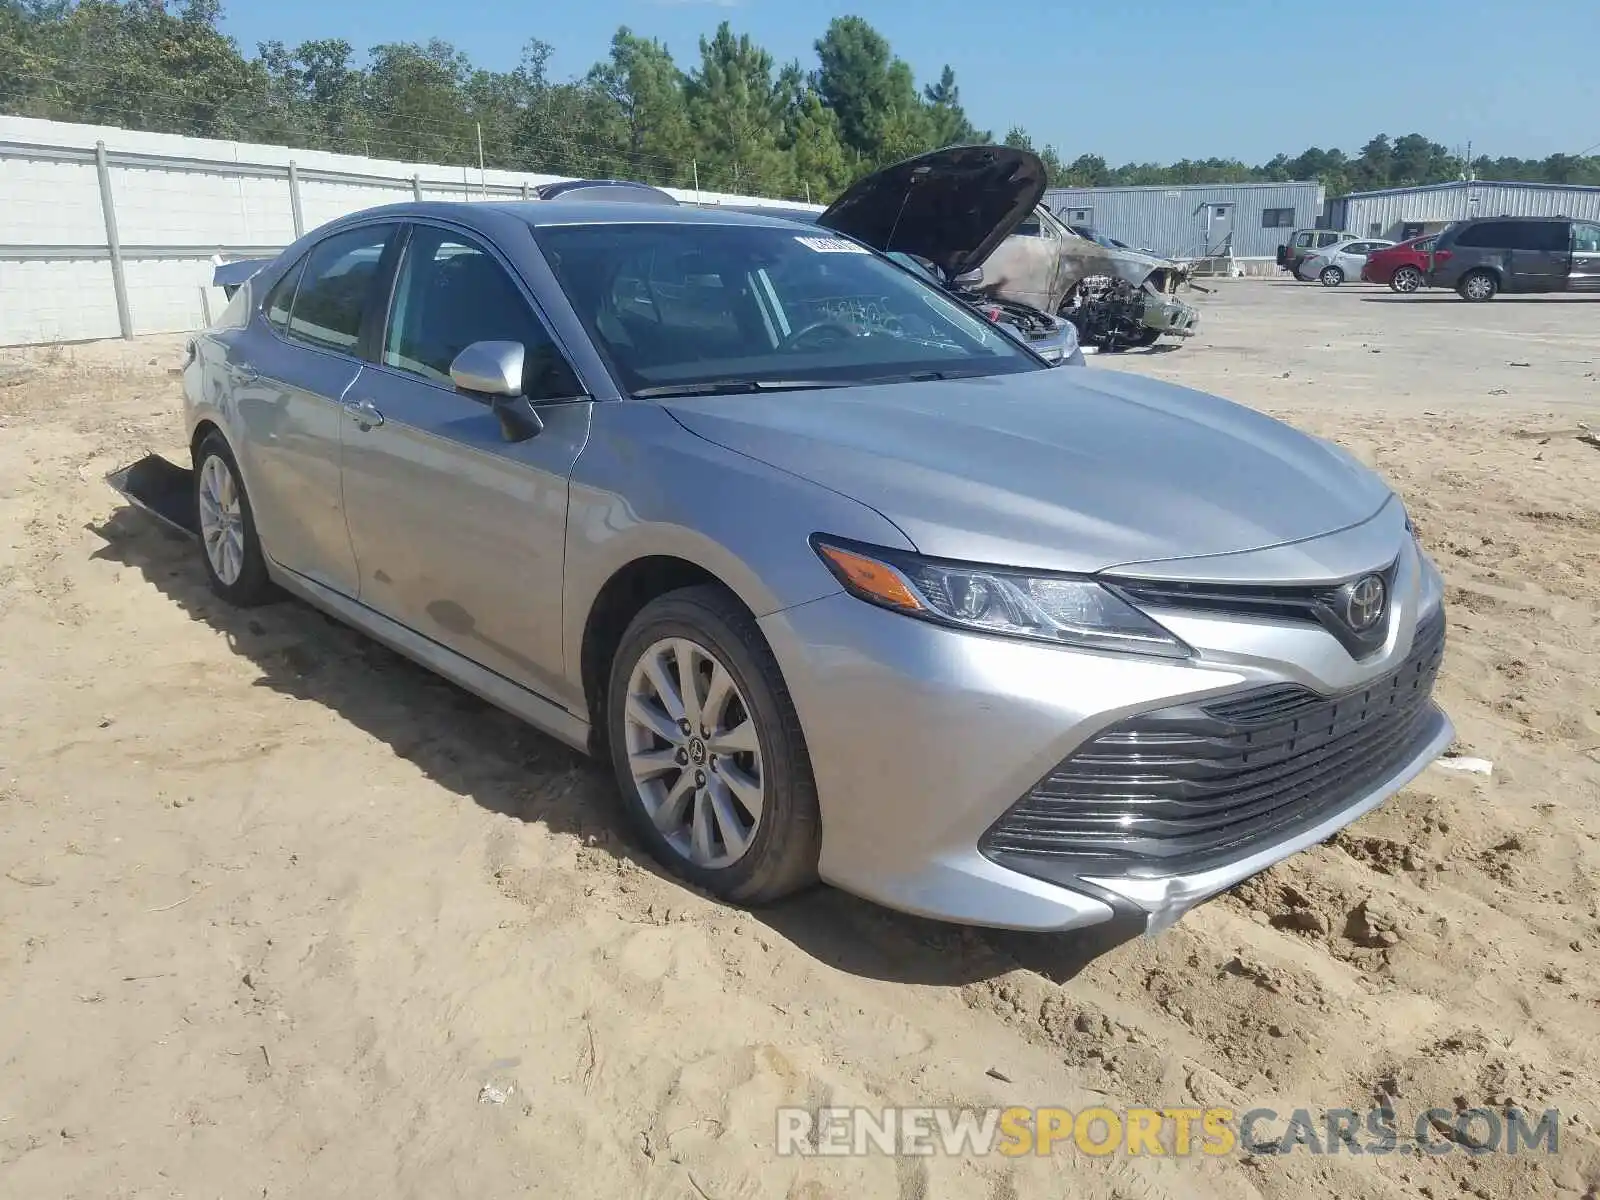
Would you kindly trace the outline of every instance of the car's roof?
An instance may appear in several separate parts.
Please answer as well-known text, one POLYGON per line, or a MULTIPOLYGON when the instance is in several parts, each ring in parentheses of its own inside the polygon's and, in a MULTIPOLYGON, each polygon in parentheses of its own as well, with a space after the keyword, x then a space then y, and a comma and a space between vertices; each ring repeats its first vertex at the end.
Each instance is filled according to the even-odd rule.
POLYGON ((410 217, 454 220, 476 227, 487 212, 512 216, 535 228, 567 225, 632 224, 649 223, 794 227, 795 223, 780 214, 769 216, 747 207, 722 209, 680 204, 605 201, 579 198, 581 190, 572 197, 549 200, 452 202, 430 201, 399 203, 352 214, 347 220, 375 217, 410 217))
POLYGON ((1464 219, 1457 224, 1462 226, 1481 223, 1497 223, 1510 222, 1533 223, 1546 223, 1570 221, 1575 218, 1564 216, 1533 215, 1502 215, 1498 216, 1481 216, 1464 219))

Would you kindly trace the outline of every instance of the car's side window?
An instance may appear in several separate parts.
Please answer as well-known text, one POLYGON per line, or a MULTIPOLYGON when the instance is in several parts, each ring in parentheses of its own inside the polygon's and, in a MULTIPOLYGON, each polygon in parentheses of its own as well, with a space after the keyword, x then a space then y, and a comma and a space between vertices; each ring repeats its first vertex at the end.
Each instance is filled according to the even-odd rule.
POLYGON ((1573 230, 1572 249, 1578 253, 1600 253, 1600 224, 1580 222, 1574 224, 1573 230))
POLYGON ((1327 232, 1318 235, 1318 243, 1319 248, 1335 244, 1341 239, 1339 233, 1327 232))
POLYGON ((1458 245, 1500 250, 1535 249, 1541 245, 1538 233, 1530 222, 1507 221, 1484 222, 1470 229, 1458 239, 1458 245))
POLYGON ((1014 231, 1015 235, 1037 237, 1044 236, 1040 219, 1036 214, 1026 218, 1016 226, 1014 231))
POLYGON ((313 248, 307 258, 288 323, 288 337, 325 349, 354 354, 365 314, 371 304, 382 254, 396 227, 387 225, 355 229, 330 237, 313 248))
POLYGON ((533 401, 569 398, 584 393, 575 373, 504 268, 484 248, 463 235, 431 226, 416 225, 403 256, 383 348, 383 364, 450 387, 450 365, 463 349, 478 341, 514 341, 525 349, 524 394, 533 401))
POLYGON ((280 280, 271 290, 263 304, 263 311, 269 323, 281 333, 286 333, 289 321, 290 311, 305 263, 303 256, 280 280))
POLYGON ((1569 249, 1572 241, 1571 225, 1567 222, 1555 221, 1538 223, 1531 226, 1532 249, 1565 254, 1569 249))
POLYGON ((1314 234, 1308 232, 1304 232, 1296 235, 1293 243, 1298 247, 1305 248, 1310 247, 1314 234))

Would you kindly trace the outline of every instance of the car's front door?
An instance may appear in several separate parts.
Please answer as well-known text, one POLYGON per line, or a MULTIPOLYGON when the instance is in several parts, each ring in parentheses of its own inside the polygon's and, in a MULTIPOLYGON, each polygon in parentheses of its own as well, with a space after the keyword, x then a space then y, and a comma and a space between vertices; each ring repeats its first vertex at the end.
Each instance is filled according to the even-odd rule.
POLYGON ((1545 292, 1565 290, 1572 263, 1572 224, 1566 221, 1521 221, 1512 223, 1512 267, 1515 280, 1514 291, 1545 292))
POLYGON ((319 243, 269 291, 260 313, 234 341, 230 350, 228 383, 241 433, 236 448, 264 548, 277 563, 347 596, 356 595, 356 571, 341 499, 340 454, 343 397, 361 369, 358 347, 364 322, 375 307, 384 253, 400 226, 381 223, 336 233, 319 243))
POLYGON ((1573 229, 1571 267, 1567 282, 1567 290, 1577 292, 1600 293, 1600 223, 1586 222, 1574 222, 1573 229))
POLYGON ((982 265, 984 276, 982 291, 1050 310, 1052 287, 1060 270, 1059 241, 1046 234, 1044 211, 1041 207, 1023 221, 990 255, 982 265))
POLYGON ((562 671, 562 573, 570 471, 588 436, 591 404, 570 365, 506 264, 476 236, 445 226, 413 224, 400 254, 387 321, 376 353, 346 395, 342 493, 359 575, 359 599, 364 605, 518 683, 550 694, 558 689, 562 671), (525 348, 524 392, 543 420, 543 430, 521 440, 510 440, 489 398, 456 390, 449 366, 464 347, 478 341, 515 341, 525 348))

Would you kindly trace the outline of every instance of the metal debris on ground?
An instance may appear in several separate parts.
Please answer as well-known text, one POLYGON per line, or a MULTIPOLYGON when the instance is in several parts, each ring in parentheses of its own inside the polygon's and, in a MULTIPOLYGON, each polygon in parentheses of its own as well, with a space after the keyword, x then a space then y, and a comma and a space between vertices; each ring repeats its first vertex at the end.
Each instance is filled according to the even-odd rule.
POLYGON ((484 1083, 478 1095, 478 1103, 483 1104, 490 1104, 503 1105, 513 1093, 515 1085, 511 1083, 506 1084, 502 1087, 492 1083, 484 1083))
POLYGON ((1453 756, 1436 759, 1433 765, 1441 769, 1487 776, 1492 772, 1492 761, 1480 758, 1463 756, 1453 756))

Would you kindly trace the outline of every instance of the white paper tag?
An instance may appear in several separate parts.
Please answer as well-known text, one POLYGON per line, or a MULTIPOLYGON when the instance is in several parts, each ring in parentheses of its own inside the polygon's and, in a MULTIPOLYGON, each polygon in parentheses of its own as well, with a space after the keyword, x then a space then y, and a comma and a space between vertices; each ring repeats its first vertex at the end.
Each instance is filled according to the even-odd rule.
POLYGON ((845 239, 824 237, 800 236, 795 240, 817 253, 846 253, 865 254, 869 253, 866 249, 845 239))

